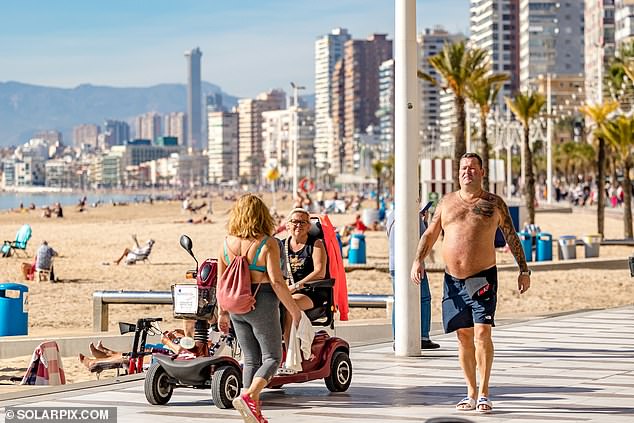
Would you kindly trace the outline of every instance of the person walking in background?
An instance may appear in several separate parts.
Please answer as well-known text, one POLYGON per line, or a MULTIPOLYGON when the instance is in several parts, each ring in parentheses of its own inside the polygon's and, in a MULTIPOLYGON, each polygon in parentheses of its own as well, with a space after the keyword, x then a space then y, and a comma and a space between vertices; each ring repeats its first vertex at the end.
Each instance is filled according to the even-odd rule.
POLYGON ((494 355, 494 348, 491 334, 497 302, 497 273, 494 240, 497 227, 501 229, 519 267, 518 290, 521 295, 530 288, 530 274, 521 244, 515 229, 507 206, 499 196, 485 191, 482 187, 484 172, 481 159, 476 153, 466 153, 460 160, 459 180, 460 190, 446 195, 440 200, 428 229, 421 237, 411 270, 411 280, 419 285, 426 274, 424 262, 441 232, 444 231, 442 251, 445 264, 444 291, 442 306, 444 328, 446 333, 457 331, 460 364, 467 386, 467 396, 455 405, 458 411, 476 410, 483 413, 491 412, 493 407, 489 397, 489 381, 494 355), (479 390, 476 378, 476 368, 480 376, 479 390))
MULTIPOLYGON (((430 340, 431 314, 431 293, 429 287, 429 283, 426 273, 420 283, 420 297, 421 329, 421 349, 438 349, 440 345, 430 340)), ((393 291, 395 286, 395 267, 394 263, 395 241, 395 235, 394 226, 395 222, 394 209, 387 214, 387 234, 389 241, 389 270, 393 291)), ((419 214, 420 221, 419 226, 419 237, 422 236, 427 228, 426 220, 428 209, 422 209, 419 214)), ((393 304, 392 311, 392 332, 394 337, 394 318, 396 303, 393 304)))
POLYGON ((255 307, 250 311, 243 314, 230 314, 219 306, 218 326, 226 334, 232 324, 244 356, 243 379, 244 392, 233 400, 233 406, 241 413, 246 423, 267 422, 262 414, 260 404, 260 393, 265 388, 280 366, 282 355, 282 333, 279 308, 280 300, 290 314, 293 324, 297 326, 301 318, 301 312, 293 298, 282 276, 280 264, 280 250, 278 242, 272 235, 275 228, 275 223, 267 207, 260 198, 252 194, 246 194, 239 199, 232 209, 228 224, 228 234, 219 253, 219 270, 218 274, 220 279, 232 260, 239 256, 245 257, 249 263, 252 292, 255 298, 255 307))

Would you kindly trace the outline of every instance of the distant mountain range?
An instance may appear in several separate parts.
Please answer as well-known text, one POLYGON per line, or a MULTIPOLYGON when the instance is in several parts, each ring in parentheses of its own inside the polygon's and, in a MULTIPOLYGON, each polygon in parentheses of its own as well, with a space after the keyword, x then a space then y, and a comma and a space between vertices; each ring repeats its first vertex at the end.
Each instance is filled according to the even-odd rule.
MULTIPOLYGON (((151 111, 163 113, 186 111, 186 84, 163 84, 147 87, 121 88, 84 84, 71 89, 31 85, 18 82, 0 82, 0 146, 19 145, 29 140, 36 131, 54 129, 63 133, 64 144, 72 145, 72 128, 77 125, 91 123, 102 126, 106 119, 124 120, 130 123, 135 116, 151 111)), ((222 93, 224 107, 230 108, 236 105, 238 98, 222 92, 219 86, 203 81, 202 86, 203 96, 214 93, 222 93)), ((311 107, 314 102, 314 95, 301 96, 311 107)))

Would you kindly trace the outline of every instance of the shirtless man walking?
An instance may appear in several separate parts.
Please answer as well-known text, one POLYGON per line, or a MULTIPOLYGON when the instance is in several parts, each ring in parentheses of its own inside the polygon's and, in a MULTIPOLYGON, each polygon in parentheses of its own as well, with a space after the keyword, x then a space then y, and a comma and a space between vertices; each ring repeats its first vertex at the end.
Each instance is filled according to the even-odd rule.
POLYGON ((500 197, 484 190, 482 186, 484 171, 481 158, 476 153, 467 153, 460 159, 460 190, 444 196, 438 205, 430 225, 419 241, 417 251, 411 270, 411 280, 418 285, 425 270, 423 260, 428 256, 442 229, 444 233, 442 253, 445 264, 444 289, 442 308, 445 333, 456 331, 459 345, 459 358, 467 386, 467 396, 456 405, 458 411, 476 410, 485 413, 492 411, 492 404, 489 398, 489 381, 494 354, 494 349, 491 334, 496 306, 497 282, 496 256, 494 246, 495 231, 500 228, 519 266, 518 287, 520 293, 524 293, 530 286, 530 271, 527 266, 524 253, 512 222, 508 208, 500 197), (477 389, 476 368, 480 376, 479 390, 477 389))

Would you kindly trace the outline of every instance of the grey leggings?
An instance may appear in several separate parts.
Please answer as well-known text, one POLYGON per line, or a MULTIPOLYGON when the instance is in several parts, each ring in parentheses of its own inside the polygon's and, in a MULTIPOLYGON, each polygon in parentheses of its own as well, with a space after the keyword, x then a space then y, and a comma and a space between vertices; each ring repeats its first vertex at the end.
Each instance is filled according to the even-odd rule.
POLYGON ((255 309, 245 314, 231 314, 231 320, 244 357, 243 378, 243 386, 248 389, 254 377, 261 377, 268 381, 274 376, 281 362, 282 356, 282 335, 279 310, 279 300, 269 283, 261 285, 256 296, 256 305, 255 309))

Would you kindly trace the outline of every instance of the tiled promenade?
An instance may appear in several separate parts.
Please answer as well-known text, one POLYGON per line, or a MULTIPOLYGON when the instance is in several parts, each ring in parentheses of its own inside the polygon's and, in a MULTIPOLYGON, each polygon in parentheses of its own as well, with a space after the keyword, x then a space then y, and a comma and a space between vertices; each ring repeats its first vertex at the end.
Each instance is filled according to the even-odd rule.
MULTIPOLYGON (((455 335, 434 336, 442 348, 418 358, 394 358, 390 343, 354 348, 351 356, 354 368, 353 382, 349 392, 341 394, 330 394, 322 381, 288 386, 280 391, 269 391, 264 394, 265 414, 271 422, 422 422, 434 417, 462 418, 478 422, 538 422, 634 422, 634 306, 610 310, 586 312, 501 326, 494 330, 496 349, 491 396, 494 403, 494 412, 488 415, 455 412, 453 405, 466 394, 458 364, 455 335)), ((135 422, 172 423, 176 421, 239 422, 238 414, 232 410, 219 410, 212 405, 208 391, 177 390, 167 407, 149 406, 144 398, 142 380, 113 386, 7 401, 3 405, 62 406, 118 406, 118 422, 135 422)), ((0 414, 4 419, 4 408, 0 414)))

